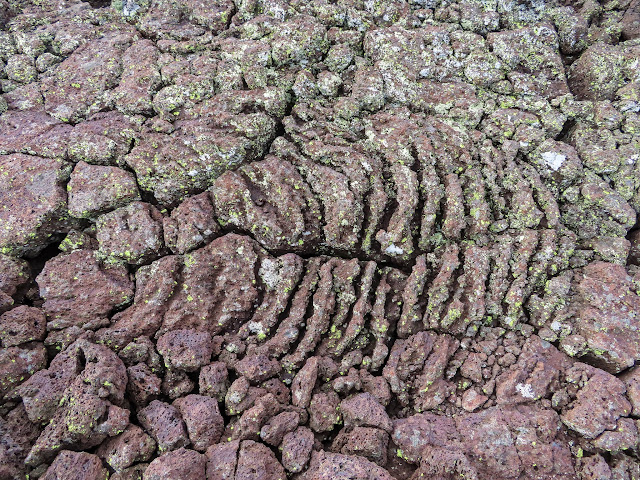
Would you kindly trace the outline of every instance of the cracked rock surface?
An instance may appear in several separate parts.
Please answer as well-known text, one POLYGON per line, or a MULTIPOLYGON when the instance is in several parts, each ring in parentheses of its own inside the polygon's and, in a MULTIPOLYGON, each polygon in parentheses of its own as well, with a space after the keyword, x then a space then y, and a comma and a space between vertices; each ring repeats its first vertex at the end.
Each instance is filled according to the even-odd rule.
POLYGON ((629 480, 640 478, 640 9, 638 0, 495 1, 459 0, 0 0, 0 480, 54 479, 121 480, 454 480, 629 480))

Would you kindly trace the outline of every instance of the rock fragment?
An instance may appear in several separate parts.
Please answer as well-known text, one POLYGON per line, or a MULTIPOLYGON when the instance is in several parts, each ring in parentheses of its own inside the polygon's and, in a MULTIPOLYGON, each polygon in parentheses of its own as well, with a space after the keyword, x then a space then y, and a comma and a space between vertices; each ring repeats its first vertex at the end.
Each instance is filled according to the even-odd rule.
POLYGON ((99 245, 99 253, 110 262, 119 261, 136 265, 150 262, 162 254, 164 247, 162 224, 162 215, 154 206, 143 202, 133 202, 124 207, 119 208, 98 218, 96 223, 97 231, 96 235, 99 245))
POLYGON ((179 411, 176 407, 155 399, 146 407, 138 412, 138 418, 141 424, 156 440, 159 452, 165 452, 178 449, 186 446, 190 443, 184 422, 181 417, 179 411))
POLYGON ((61 159, 51 159, 21 154, 13 154, 0 156, 0 192, 3 207, 0 211, 0 222, 4 226, 0 231, 0 253, 14 256, 25 255, 34 256, 56 239, 56 235, 68 232, 71 224, 66 211, 67 205, 67 195, 63 183, 69 178, 70 165, 61 159))
POLYGON ((130 173, 115 167, 103 166, 93 166, 83 162, 79 162, 74 169, 67 187, 69 198, 69 211, 72 216, 79 218, 90 218, 140 199, 135 177, 130 173))

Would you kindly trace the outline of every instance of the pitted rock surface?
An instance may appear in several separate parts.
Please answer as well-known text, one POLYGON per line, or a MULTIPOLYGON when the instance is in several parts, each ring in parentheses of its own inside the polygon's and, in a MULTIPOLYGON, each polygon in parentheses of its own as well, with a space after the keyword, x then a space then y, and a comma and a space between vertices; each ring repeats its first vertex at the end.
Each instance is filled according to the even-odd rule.
POLYGON ((0 0, 0 479, 391 480, 445 479, 618 480, 640 477, 640 228, 640 5, 637 0, 599 1, 321 0, 0 0))

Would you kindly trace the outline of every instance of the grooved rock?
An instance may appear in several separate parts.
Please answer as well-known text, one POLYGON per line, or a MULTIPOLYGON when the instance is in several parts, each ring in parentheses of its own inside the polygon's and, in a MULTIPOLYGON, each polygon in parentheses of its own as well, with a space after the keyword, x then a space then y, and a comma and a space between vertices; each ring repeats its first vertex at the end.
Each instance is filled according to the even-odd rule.
POLYGON ((0 0, 0 478, 69 478, 241 480, 346 480, 493 479, 498 480, 629 479, 639 477, 639 334, 640 91, 637 0, 602 2, 431 0, 237 0, 0 0))

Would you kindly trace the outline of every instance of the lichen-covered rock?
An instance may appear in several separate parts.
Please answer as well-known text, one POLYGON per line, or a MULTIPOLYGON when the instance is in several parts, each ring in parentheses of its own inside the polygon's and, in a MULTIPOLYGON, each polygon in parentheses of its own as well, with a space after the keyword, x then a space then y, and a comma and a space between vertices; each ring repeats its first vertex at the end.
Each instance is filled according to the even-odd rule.
POLYGON ((550 13, 558 32, 560 51, 566 55, 574 55, 580 53, 583 49, 587 47, 588 25, 587 20, 583 17, 571 6, 554 8, 550 13))
POLYGON ((456 475, 462 475, 474 478, 513 478, 522 475, 528 476, 545 475, 551 478, 570 478, 574 477, 573 466, 569 449, 554 441, 558 435, 559 419, 555 412, 534 407, 520 407, 513 409, 493 407, 481 412, 463 415, 451 419, 431 414, 421 414, 395 421, 392 439, 398 447, 397 454, 409 462, 420 464, 418 476, 441 475, 453 469, 456 475))
POLYGON ((214 349, 210 333, 184 329, 186 330, 173 330, 164 334, 158 339, 157 346, 158 352, 165 358, 165 366, 168 368, 179 369, 187 371, 194 371, 209 363, 214 349))
POLYGON ((596 43, 588 48, 571 67, 569 75, 569 84, 574 95, 580 100, 612 100, 617 90, 624 85, 622 66, 624 60, 619 48, 614 46, 601 43, 596 43))
POLYGON ((319 232, 319 206, 308 186, 294 166, 287 162, 273 158, 269 158, 261 162, 256 162, 237 172, 228 172, 217 179, 211 190, 212 197, 223 226, 233 226, 249 232, 267 248, 301 250, 317 241, 319 232), (278 189, 273 189, 269 186, 277 184, 282 186, 278 189))
POLYGON ((56 330, 74 326, 90 329, 95 329, 109 324, 109 315, 117 308, 129 303, 133 296, 133 283, 125 267, 114 265, 103 265, 92 250, 77 250, 65 255, 59 255, 48 261, 36 280, 40 288, 40 294, 45 300, 43 308, 48 318, 47 328, 56 330))
POLYGON ((142 39, 133 43, 123 54, 121 59, 122 67, 122 74, 118 85, 113 92, 116 108, 125 114, 131 115, 140 114, 149 114, 153 112, 152 97, 162 84, 162 79, 157 63, 160 52, 150 39, 142 39))
POLYGON ((36 466, 52 459, 60 449, 84 450, 97 446, 107 438, 121 433, 129 423, 129 411, 122 408, 127 379, 125 366, 119 358, 106 347, 94 344, 86 340, 79 340, 67 348, 67 358, 60 356, 61 362, 51 366, 22 385, 18 392, 22 399, 30 419, 37 422, 51 420, 33 445, 26 460, 27 465, 36 466), (67 375, 59 375, 60 369, 67 375))
POLYGON ((71 160, 78 162, 83 161, 92 165, 124 165, 124 157, 129 151, 137 128, 134 122, 118 112, 101 112, 90 116, 87 120, 75 126, 69 136, 68 145, 68 154, 71 160))
POLYGON ((46 366, 46 351, 42 343, 34 342, 19 346, 12 346, 5 348, 0 348, 0 367, 4 373, 0 382, 0 398, 11 392, 16 387, 40 370, 46 366))
MULTIPOLYGON (((241 414, 237 421, 232 428, 233 432, 231 436, 232 439, 243 439, 258 440, 261 429, 268 419, 274 416, 280 412, 281 407, 274 395, 254 388, 251 394, 247 395, 247 404, 235 412, 241 414)), ((232 408, 227 410, 233 412, 232 408)))
POLYGON ((24 461, 29 451, 32 444, 38 436, 40 432, 40 428, 29 420, 23 405, 21 403, 0 418, 0 476, 7 478, 19 478, 25 474, 26 467, 24 461))
POLYGON ((300 422, 300 414, 294 411, 287 411, 279 414, 270 419, 268 423, 261 428, 260 434, 260 438, 263 442, 276 447, 281 444, 285 435, 295 430, 298 426, 300 422))
POLYGON ((148 463, 140 463, 126 469, 121 472, 115 472, 111 474, 110 479, 113 480, 143 480, 143 476, 146 469, 149 465, 148 463))
POLYGON ((138 364, 127 368, 128 380, 127 389, 131 396, 133 403, 139 408, 143 407, 158 397, 161 393, 162 379, 155 374, 147 364, 143 363, 138 364))
POLYGON ((10 311, 0 315, 0 346, 5 348, 19 345, 33 341, 43 341, 46 335, 46 318, 41 310, 36 308, 24 306, 20 306, 10 311))
POLYGON ((312 398, 308 408, 309 412, 309 424, 312 430, 316 432, 328 432, 334 429, 335 425, 341 422, 341 415, 339 409, 339 398, 334 392, 326 393, 316 393, 312 398))
POLYGON ((207 461, 206 466, 207 480, 228 480, 235 479, 235 473, 237 465, 240 442, 236 441, 225 442, 219 443, 208 448, 205 454, 207 461))
POLYGON ((623 266, 602 262, 595 262, 588 265, 576 279, 575 320, 576 332, 586 340, 586 346, 581 353, 585 354, 600 366, 611 373, 617 373, 634 365, 640 356, 640 346, 636 332, 639 327, 639 320, 636 316, 640 308, 640 299, 631 280, 623 266))
POLYGON ((387 380, 392 391, 403 405, 408 405, 413 399, 414 407, 417 411, 435 407, 443 401, 447 391, 451 388, 449 383, 443 378, 444 369, 451 353, 455 346, 454 339, 446 335, 439 336, 431 332, 420 332, 406 339, 395 342, 383 371, 383 375, 387 380))
POLYGON ((141 190, 151 192, 162 206, 174 206, 189 196, 203 191, 213 184, 214 180, 225 171, 262 156, 269 142, 274 138, 275 122, 272 118, 262 113, 256 113, 232 115, 224 111, 216 109, 218 99, 213 98, 211 104, 206 104, 188 114, 192 117, 179 122, 180 128, 170 135, 151 133, 146 134, 126 157, 127 164, 134 170, 141 190), (190 139, 194 136, 198 139, 195 143, 190 139))
POLYGON ((249 381, 257 383, 262 382, 277 375, 281 369, 280 363, 275 360, 271 360, 265 355, 256 355, 254 356, 247 356, 235 365, 235 368, 239 375, 246 377, 249 381))
POLYGON ((165 244, 175 253, 182 254, 203 246, 218 236, 220 228, 215 215, 209 192, 205 192, 187 199, 172 211, 171 215, 163 218, 163 227, 165 244))
POLYGON ((155 441, 138 426, 130 424, 121 434, 111 438, 102 443, 95 453, 108 464, 113 469, 118 472, 122 471, 135 463, 149 460, 155 452, 156 446, 155 441))
POLYGON ((622 374, 619 378, 625 383, 627 396, 632 406, 632 414, 637 417, 640 412, 640 369, 634 368, 622 374))
POLYGON ((291 386, 292 402, 296 406, 304 408, 308 407, 311 400, 313 390, 317 381, 319 361, 317 357, 312 357, 307 360, 302 368, 298 372, 294 378, 291 386))
POLYGON ((509 68, 511 81, 517 85, 518 82, 527 83, 532 87, 535 92, 544 97, 553 98, 568 93, 567 83, 563 64, 558 51, 558 36, 551 26, 542 24, 527 28, 491 33, 487 37, 487 43, 492 47, 493 51, 509 68))
POLYGON ((335 1, 237 0, 0 0, 0 71, 0 371, 0 478, 84 477, 72 460, 69 472, 58 473, 60 452, 84 451, 87 472, 120 480, 197 478, 210 480, 359 479, 624 479, 638 477, 637 301, 640 282, 637 223, 640 194, 637 0, 602 3, 450 0, 335 1))
POLYGON ((624 39, 631 40, 640 37, 640 4, 637 0, 633 0, 627 8, 621 21, 622 25, 621 34, 624 39))
POLYGON ((334 440, 331 447, 332 451, 348 455, 360 455, 377 464, 383 467, 387 464, 387 453, 389 441, 389 433, 377 428, 363 427, 354 427, 352 430, 346 429, 341 430, 334 440))
POLYGON ((96 396, 83 394, 70 398, 54 416, 50 425, 42 433, 34 445, 25 461, 29 465, 34 466, 51 459, 60 448, 89 449, 99 444, 109 435, 116 435, 124 430, 128 422, 128 411, 112 405, 96 396))
POLYGON ((245 479, 248 480, 284 480, 286 476, 285 470, 278 461, 273 453, 269 448, 262 444, 248 440, 242 442, 240 446, 235 474, 235 480, 245 479))
POLYGON ((318 61, 327 51, 329 46, 326 37, 326 30, 315 18, 305 15, 298 15, 279 25, 271 41, 271 56, 277 66, 294 65, 305 66, 318 61))
POLYGON ((9 79, 23 84, 30 83, 37 80, 37 73, 33 59, 27 55, 21 54, 13 55, 9 58, 5 67, 5 73, 9 79))
POLYGON ((134 202, 99 217, 96 222, 97 236, 100 254, 109 261, 120 261, 136 265, 147 263, 161 255, 164 248, 164 243, 162 227, 162 215, 153 205, 142 202, 134 202))
POLYGON ((376 400, 374 396, 368 393, 362 393, 341 402, 340 407, 342 414, 345 427, 358 426, 365 426, 379 428, 388 432, 392 430, 392 423, 387 414, 383 406, 376 400))
POLYGON ((84 162, 79 162, 71 174, 70 180, 67 186, 69 212, 72 216, 80 218, 90 218, 140 199, 135 178, 131 173, 115 167, 90 165, 84 162))
POLYGON ((37 254, 55 239, 55 235, 64 233, 70 229, 67 211, 67 195, 63 183, 69 178, 70 165, 61 159, 51 159, 22 154, 0 155, 0 197, 2 205, 0 212, 0 222, 3 226, 0 230, 0 253, 16 256, 37 254))
POLYGON ((294 431, 286 434, 283 439, 281 447, 282 449, 282 463, 284 467, 288 472, 295 473, 302 471, 306 466, 310 459, 311 453, 314 443, 314 435, 312 431, 306 427, 299 427, 294 431))
POLYGON ((221 402, 222 402, 230 385, 228 371, 226 365, 222 362, 214 362, 205 366, 200 370, 199 381, 200 394, 211 396, 221 402))
POLYGON ((69 348, 54 357, 47 369, 34 375, 21 386, 18 393, 22 398, 25 409, 31 422, 36 423, 45 423, 52 419, 65 391, 71 384, 82 367, 78 358, 77 349, 69 348))
POLYGON ((11 308, 15 302, 14 296, 26 286, 30 278, 30 269, 28 263, 23 260, 5 255, 0 253, 0 272, 3 272, 0 276, 0 312, 3 312, 11 308))
POLYGON ((56 70, 53 76, 46 78, 43 82, 43 93, 45 100, 45 108, 48 113, 66 123, 70 122, 75 123, 81 120, 90 114, 100 111, 107 104, 106 91, 116 86, 122 71, 121 58, 123 53, 131 41, 131 36, 128 32, 108 35, 88 43, 74 51, 56 70))
POLYGON ((496 399, 499 404, 512 404, 532 402, 547 397, 559 388, 561 377, 565 370, 571 366, 569 358, 549 343, 536 336, 531 336, 525 343, 516 363, 496 379, 496 399))
POLYGON ((625 396, 626 388, 625 384, 614 376, 594 367, 585 364, 577 363, 566 373, 568 383, 575 385, 577 389, 574 400, 567 406, 561 417, 564 424, 588 439, 595 438, 606 430, 615 430, 619 418, 631 414, 632 406, 625 396))

